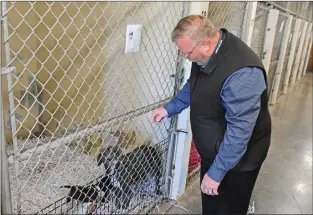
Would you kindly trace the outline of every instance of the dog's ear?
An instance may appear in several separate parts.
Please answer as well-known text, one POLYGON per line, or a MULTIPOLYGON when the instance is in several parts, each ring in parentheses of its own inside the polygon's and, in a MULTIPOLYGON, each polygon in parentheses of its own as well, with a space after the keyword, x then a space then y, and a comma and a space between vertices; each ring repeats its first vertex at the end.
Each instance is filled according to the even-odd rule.
POLYGON ((113 154, 118 155, 122 154, 122 150, 120 149, 118 145, 113 145, 115 146, 110 146, 106 149, 109 151, 111 152, 109 153, 115 153, 113 154))
POLYGON ((122 150, 118 147, 120 146, 116 146, 112 147, 112 151, 116 154, 114 155, 118 157, 122 154, 122 150))
POLYGON ((97 157, 97 165, 99 166, 103 163, 105 158, 104 157, 102 152, 100 152, 97 157))

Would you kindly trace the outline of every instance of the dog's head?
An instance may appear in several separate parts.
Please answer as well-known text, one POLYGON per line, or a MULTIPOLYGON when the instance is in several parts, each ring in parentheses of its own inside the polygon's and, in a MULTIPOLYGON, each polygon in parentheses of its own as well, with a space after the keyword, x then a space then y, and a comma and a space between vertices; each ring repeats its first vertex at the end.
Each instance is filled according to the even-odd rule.
POLYGON ((110 169, 111 167, 115 166, 119 159, 119 158, 122 154, 122 153, 121 149, 112 146, 108 146, 104 151, 99 153, 97 157, 97 163, 99 167, 102 163, 106 169, 110 169))
POLYGON ((97 209, 98 205, 94 203, 90 203, 89 205, 88 203, 87 210, 87 214, 91 214, 95 212, 97 209))

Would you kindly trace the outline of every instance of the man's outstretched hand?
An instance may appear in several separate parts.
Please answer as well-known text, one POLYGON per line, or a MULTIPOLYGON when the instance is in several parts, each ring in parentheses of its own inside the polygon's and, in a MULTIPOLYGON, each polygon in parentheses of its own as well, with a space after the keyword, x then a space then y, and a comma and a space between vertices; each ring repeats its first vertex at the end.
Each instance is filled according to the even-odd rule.
POLYGON ((161 108, 156 109, 153 114, 152 119, 153 122, 161 122, 164 118, 168 116, 168 113, 164 107, 159 107, 161 108))

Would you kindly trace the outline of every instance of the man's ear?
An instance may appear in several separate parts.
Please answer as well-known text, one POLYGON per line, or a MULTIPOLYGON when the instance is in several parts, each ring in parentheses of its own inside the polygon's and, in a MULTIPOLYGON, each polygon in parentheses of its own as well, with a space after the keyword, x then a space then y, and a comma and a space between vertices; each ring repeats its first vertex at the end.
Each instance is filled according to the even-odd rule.
POLYGON ((204 39, 202 42, 202 44, 206 51, 209 51, 212 43, 211 42, 209 39, 204 39))

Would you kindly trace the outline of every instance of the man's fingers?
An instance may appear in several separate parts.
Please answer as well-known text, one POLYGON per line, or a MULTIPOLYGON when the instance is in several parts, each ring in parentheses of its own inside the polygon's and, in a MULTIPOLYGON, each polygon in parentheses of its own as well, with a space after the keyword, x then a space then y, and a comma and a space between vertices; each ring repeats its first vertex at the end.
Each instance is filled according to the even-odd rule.
POLYGON ((156 109, 152 116, 153 123, 154 122, 161 122, 164 118, 168 116, 168 114, 165 108, 160 108, 156 109))
POLYGON ((214 195, 218 195, 218 191, 217 188, 212 190, 213 194, 214 195))
POLYGON ((156 122, 159 122, 161 117, 160 117, 159 113, 157 116, 156 114, 156 122))
POLYGON ((156 114, 155 120, 156 122, 160 122, 162 118, 159 114, 157 116, 156 114))
POLYGON ((153 114, 152 118, 154 123, 155 121, 156 123, 156 114, 153 114))
POLYGON ((212 189, 205 187, 207 186, 202 185, 201 187, 201 191, 206 194, 209 195, 213 195, 214 194, 212 190, 212 189))
POLYGON ((160 122, 163 118, 164 117, 159 114, 157 114, 156 117, 156 122, 160 122))
POLYGON ((206 194, 209 195, 218 195, 218 193, 217 189, 208 188, 205 186, 201 186, 201 191, 206 194))
POLYGON ((209 191, 202 183, 201 187, 201 191, 204 193, 207 193, 209 191))
POLYGON ((203 193, 204 191, 204 187, 202 182, 200 188, 203 193))
POLYGON ((208 195, 212 195, 213 197, 214 194, 212 189, 205 189, 203 193, 204 193, 208 195))
POLYGON ((154 113, 152 119, 153 117, 153 122, 158 122, 158 118, 159 114, 158 113, 154 113))
POLYGON ((158 111, 157 110, 154 114, 153 112, 152 120, 153 118, 153 122, 160 122, 162 119, 162 117, 158 111))
POLYGON ((210 195, 214 196, 219 194, 218 191, 218 187, 219 187, 216 183, 212 182, 212 181, 206 174, 203 178, 202 182, 200 188, 201 186, 201 191, 204 193, 208 195, 210 195))

